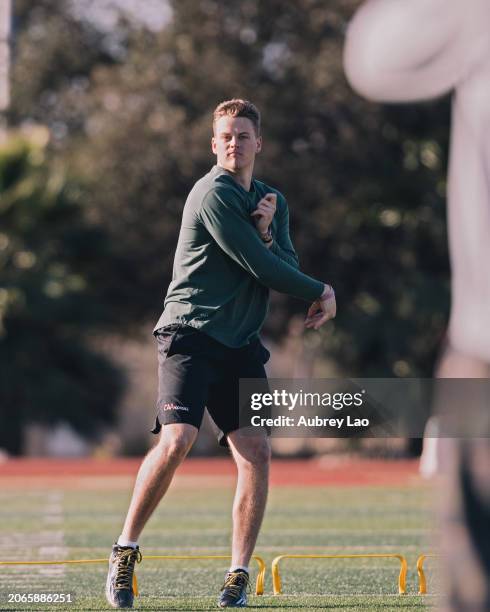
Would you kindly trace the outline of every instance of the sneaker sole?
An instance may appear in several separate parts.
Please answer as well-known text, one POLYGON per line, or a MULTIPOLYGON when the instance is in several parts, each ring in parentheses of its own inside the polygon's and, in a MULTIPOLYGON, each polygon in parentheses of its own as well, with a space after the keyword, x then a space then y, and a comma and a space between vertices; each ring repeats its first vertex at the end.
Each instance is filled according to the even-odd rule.
POLYGON ((237 602, 233 604, 231 604, 221 605, 218 601, 218 607, 223 609, 224 608, 233 608, 231 607, 240 608, 247 607, 247 599, 242 599, 237 602))

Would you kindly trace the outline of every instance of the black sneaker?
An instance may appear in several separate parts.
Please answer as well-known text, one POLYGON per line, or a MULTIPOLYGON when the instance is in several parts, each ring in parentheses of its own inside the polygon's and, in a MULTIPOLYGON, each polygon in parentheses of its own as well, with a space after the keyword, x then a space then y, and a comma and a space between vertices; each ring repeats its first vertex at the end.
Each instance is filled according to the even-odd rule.
POLYGON ((135 593, 133 589, 133 581, 135 562, 141 562, 142 558, 139 548, 125 547, 116 544, 112 547, 112 553, 109 559, 109 568, 106 585, 106 597, 111 606, 115 608, 132 608, 135 593))
POLYGON ((249 574, 243 570, 238 570, 234 572, 228 572, 225 577, 225 581, 221 590, 222 592, 218 601, 218 606, 222 608, 227 607, 245 607, 247 604, 247 588, 249 584, 249 574))

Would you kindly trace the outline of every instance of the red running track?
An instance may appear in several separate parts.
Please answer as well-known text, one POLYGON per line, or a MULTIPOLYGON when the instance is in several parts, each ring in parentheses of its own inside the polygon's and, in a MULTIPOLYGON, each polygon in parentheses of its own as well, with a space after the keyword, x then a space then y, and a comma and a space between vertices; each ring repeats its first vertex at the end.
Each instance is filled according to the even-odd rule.
MULTIPOLYGON (((405 486, 418 479, 418 460, 379 460, 337 457, 303 460, 272 460, 271 486, 405 486)), ((119 458, 117 459, 9 459, 0 464, 0 478, 31 477, 67 478, 93 476, 135 476, 142 458, 119 458)), ((235 476, 235 468, 231 458, 187 458, 177 472, 182 476, 235 476)))

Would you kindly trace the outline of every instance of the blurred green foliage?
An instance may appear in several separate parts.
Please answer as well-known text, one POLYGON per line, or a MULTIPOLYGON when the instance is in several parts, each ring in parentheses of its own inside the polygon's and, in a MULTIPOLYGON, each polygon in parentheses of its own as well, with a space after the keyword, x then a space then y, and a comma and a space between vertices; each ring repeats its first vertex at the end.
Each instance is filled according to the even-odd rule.
MULTIPOLYGON (((221 100, 236 96, 249 98, 262 109, 264 149, 257 162, 256 175, 284 192, 291 210, 291 231, 304 271, 336 286, 339 317, 319 334, 322 350, 332 356, 346 374, 369 376, 430 376, 447 320, 449 278, 445 223, 445 181, 449 120, 449 100, 416 106, 386 106, 368 103, 352 92, 342 72, 342 47, 346 24, 360 2, 356 0, 275 0, 228 3, 216 0, 172 0, 173 17, 166 28, 156 32, 125 16, 110 32, 99 29, 89 15, 77 20, 63 0, 16 1, 16 39, 10 123, 16 125, 30 120, 48 125, 51 135, 49 162, 54 168, 61 158, 84 187, 83 218, 107 238, 107 250, 91 276, 95 310, 107 308, 114 314, 110 322, 123 334, 138 333, 143 323, 158 319, 169 280, 183 204, 192 185, 215 162, 209 149, 212 110, 221 100)), ((305 311, 307 305, 275 293, 265 332, 280 340, 292 314, 305 311)))
POLYGON ((63 173, 57 163, 48 161, 46 151, 49 134, 46 128, 36 127, 23 134, 12 134, 0 147, 0 377, 2 426, 0 430, 0 446, 15 453, 22 449, 22 425, 27 422, 54 423, 60 420, 67 421, 89 437, 93 437, 98 426, 111 422, 123 382, 119 371, 90 347, 90 333, 107 327, 109 310, 96 300, 96 292, 92 291, 93 271, 106 253, 106 242, 99 229, 92 228, 84 221, 80 204, 81 192, 63 173))

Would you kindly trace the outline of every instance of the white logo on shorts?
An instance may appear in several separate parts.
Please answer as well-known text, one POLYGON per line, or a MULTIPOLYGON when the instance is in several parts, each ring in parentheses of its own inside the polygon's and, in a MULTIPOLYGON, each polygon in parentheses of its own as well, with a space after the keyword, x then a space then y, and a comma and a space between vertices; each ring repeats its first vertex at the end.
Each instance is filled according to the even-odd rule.
POLYGON ((163 405, 163 410, 165 411, 172 410, 176 410, 189 411, 189 407, 179 406, 172 403, 167 403, 163 405))

